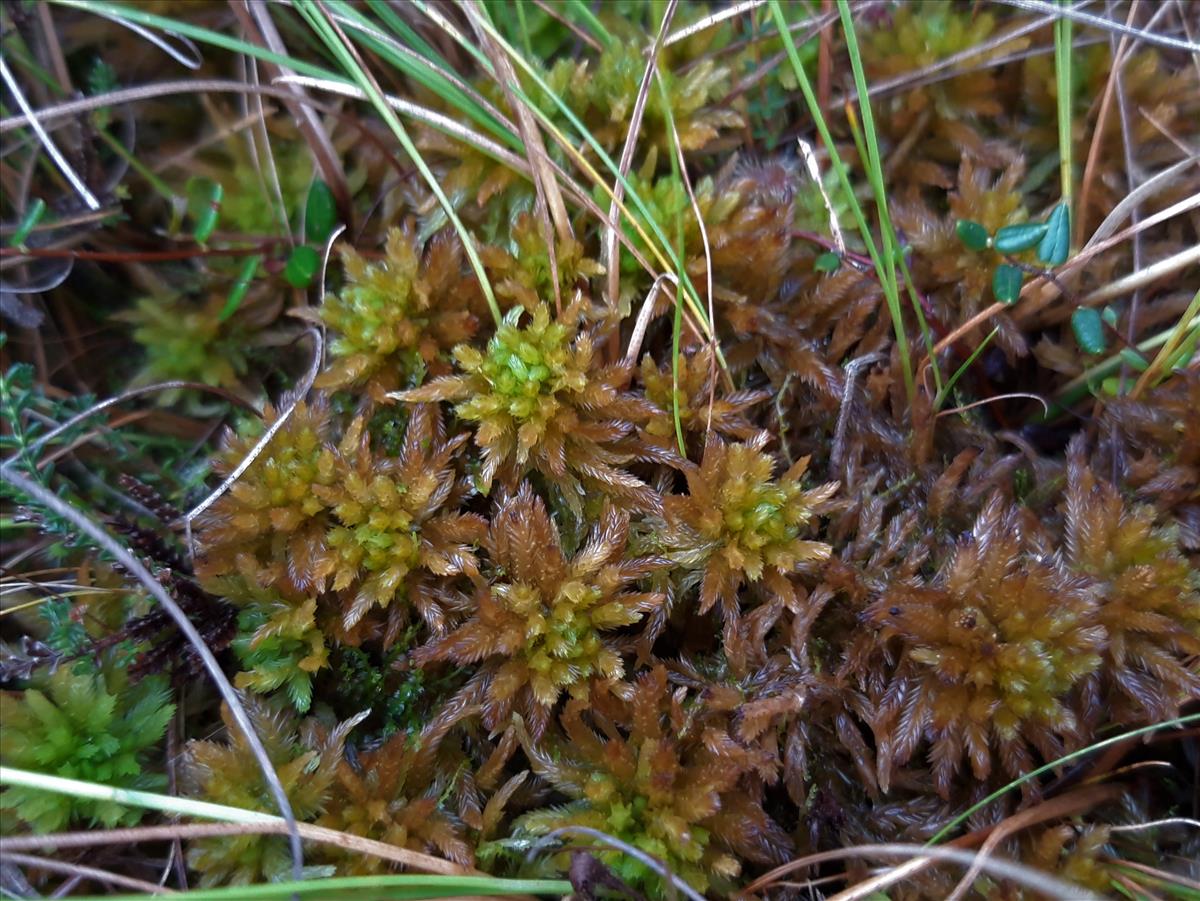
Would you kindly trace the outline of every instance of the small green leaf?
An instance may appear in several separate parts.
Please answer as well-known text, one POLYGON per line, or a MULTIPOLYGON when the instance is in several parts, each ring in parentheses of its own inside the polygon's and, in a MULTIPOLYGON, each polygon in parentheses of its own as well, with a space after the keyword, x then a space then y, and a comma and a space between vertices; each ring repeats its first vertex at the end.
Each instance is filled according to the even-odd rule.
POLYGON ((1111 376, 1102 380, 1101 385, 1101 389, 1103 393, 1109 396, 1117 396, 1120 392, 1122 379, 1116 376, 1111 376))
POLYGON ((1104 352, 1107 346, 1107 340, 1105 335, 1103 322, 1100 313, 1092 308, 1082 307, 1075 310, 1071 318, 1071 324, 1075 339, 1078 345, 1086 354, 1099 354, 1104 352))
POLYGON ((1139 372, 1143 372, 1148 368, 1149 364, 1141 355, 1138 351, 1131 347, 1126 347, 1121 350, 1119 354, 1120 359, 1132 368, 1139 372))
POLYGON ((232 316, 239 307, 245 295, 262 259, 262 254, 256 254, 246 259, 239 271, 239 275, 232 288, 229 296, 218 317, 218 322, 223 322, 232 316))
POLYGON ((199 176, 192 176, 187 182, 185 191, 188 202, 188 212, 193 221, 193 235, 197 242, 204 244, 211 235, 218 222, 220 205, 223 198, 223 186, 211 179, 199 176))
POLYGON ((40 198, 35 198, 31 203, 13 235, 10 244, 15 247, 23 247, 25 240, 43 217, 46 210, 46 203, 40 198))
POLYGON ((1042 262, 1050 266, 1058 266, 1065 262, 1069 256, 1070 238, 1070 214, 1068 206, 1064 203, 1059 203, 1050 214, 1047 220, 1047 229, 1038 246, 1037 255, 1042 262))
POLYGON ((841 260, 838 254, 833 251, 827 251, 819 256, 814 263, 814 269, 819 272, 828 273, 836 272, 840 268, 841 260))
POLYGON ((977 222, 966 220, 959 220, 956 225, 957 234, 964 245, 972 251, 982 251, 988 247, 991 239, 985 227, 977 222))
POLYGON ((1103 309, 1101 314, 1104 322, 1111 327, 1115 329, 1118 323, 1119 315, 1116 309, 1110 305, 1106 305, 1103 309))
POLYGON ((1048 230, 1048 225, 1044 223, 1023 223, 1023 224, 1004 226, 996 232, 993 242, 994 249, 1003 254, 1015 254, 1030 249, 1039 244, 1048 230))
POLYGON ((1022 270, 1015 266, 1005 263, 997 266, 993 276, 992 286, 994 295, 997 301, 1006 304, 1013 304, 1018 300, 1020 293, 1023 276, 1022 270))
MULTIPOLYGON (((106 62, 102 59, 96 57, 87 73, 86 78, 88 95, 95 97, 115 91, 120 86, 115 70, 106 62)), ((91 114, 93 125, 100 129, 107 128, 110 122, 111 112, 109 107, 100 107, 91 114)))
POLYGON ((294 248, 287 262, 284 272, 284 277, 287 282, 295 287, 303 289, 308 287, 320 266, 320 257, 316 250, 306 245, 301 245, 294 248))
POLYGON ((324 243, 332 231, 337 221, 336 203, 329 187, 323 180, 317 179, 312 183, 307 198, 305 216, 305 240, 313 243, 324 243))

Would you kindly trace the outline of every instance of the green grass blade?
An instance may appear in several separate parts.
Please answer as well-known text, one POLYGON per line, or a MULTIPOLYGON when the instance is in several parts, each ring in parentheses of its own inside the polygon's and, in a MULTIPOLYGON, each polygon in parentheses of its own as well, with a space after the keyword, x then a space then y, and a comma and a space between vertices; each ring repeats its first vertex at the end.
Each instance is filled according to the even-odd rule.
POLYGON ((430 169, 399 119, 383 97, 374 81, 359 65, 325 15, 311 0, 296 5, 298 9, 360 89, 364 91, 375 109, 391 130, 426 182, 450 220, 462 242, 464 249, 497 325, 502 321, 500 310, 473 238, 458 215, 437 178, 430 169))
MULTIPOLYGON (((677 279, 675 305, 672 326, 672 417, 680 455, 686 458, 687 454, 681 419, 680 405, 679 378, 681 352, 680 347, 684 301, 682 283, 677 279)), ((664 111, 668 121, 669 158, 674 179, 682 188, 682 174, 678 158, 677 132, 675 126, 668 93, 661 77, 656 77, 655 81, 662 98, 664 111)), ((685 252, 684 246, 683 221, 682 215, 676 222, 676 241, 677 251, 682 259, 685 252)), ((619 255, 612 265, 619 265, 619 255)))
POLYGON ((1073 194, 1072 110, 1071 105, 1073 92, 1072 75, 1072 20, 1065 15, 1055 21, 1054 30, 1055 54, 1055 71, 1057 95, 1057 111, 1060 165, 1061 197, 1070 209, 1072 204, 1073 194))
POLYGON ((1063 765, 1107 747, 1163 729, 1182 726, 1200 721, 1200 713, 1179 717, 1159 724, 1155 724, 1119 734, 1092 744, 1054 760, 1023 775, 982 799, 955 817, 926 842, 927 846, 939 844, 977 812, 1012 790, 1033 779, 1050 772, 1063 765))
MULTIPOLYGON (((868 158, 865 162, 868 178, 874 194, 883 247, 884 268, 880 275, 882 279, 886 278, 885 297, 892 318, 908 396, 911 402, 915 392, 914 380, 907 337, 903 323, 895 268, 898 242, 889 211, 882 163, 868 88, 851 11, 847 0, 838 0, 838 6, 855 82, 868 158)), ((913 297, 913 304, 920 316, 920 306, 913 297)))
POLYGON ((180 816, 188 816, 224 822, 246 824, 270 822, 284 822, 281 817, 249 810, 184 798, 136 790, 117 788, 99 784, 49 775, 8 767, 0 766, 0 785, 13 785, 81 798, 110 801, 127 806, 159 811, 180 816))
POLYGON ((589 5, 581 0, 568 0, 567 7, 576 16, 586 24, 588 29, 599 39, 604 46, 610 46, 614 39, 612 35, 593 12, 589 5))
POLYGON ((934 401, 933 410, 938 410, 948 397, 954 386, 988 345, 998 332, 999 328, 994 328, 953 374, 943 387, 939 388, 934 401))
POLYGON ((338 14, 340 24, 357 32, 363 44, 414 81, 433 93, 455 110, 466 115, 512 149, 518 151, 523 147, 518 135, 507 128, 466 92, 444 74, 452 70, 450 65, 386 5, 372 3, 371 7, 386 27, 399 37, 394 39, 343 0, 336 0, 329 7, 338 14))
POLYGON ((848 171, 833 139, 807 75, 778 0, 770 0, 770 7, 774 22, 805 100, 828 154, 839 184, 854 217, 858 230, 873 264, 883 290, 896 335, 898 349, 901 355, 908 396, 912 398, 915 388, 908 351, 908 344, 903 325, 894 268, 890 255, 886 261, 881 257, 849 179, 848 171))
POLYGON ((242 54, 290 69, 299 74, 347 83, 345 79, 330 70, 290 56, 278 54, 249 42, 186 22, 146 12, 130 5, 107 2, 103 0, 49 0, 53 3, 119 20, 124 20, 170 32, 235 53, 242 54))
MULTIPOLYGON (((490 23, 484 21, 480 24, 522 71, 544 92, 617 181, 621 183, 628 198, 654 235, 653 241, 642 231, 640 222, 622 207, 622 212, 665 268, 671 268, 683 284, 689 308, 705 330, 709 338, 714 336, 704 307, 682 261, 676 253, 672 244, 636 189, 620 171, 619 167, 567 104, 554 93, 541 75, 490 23)), ((558 129, 545 113, 518 86, 513 86, 513 94, 527 106, 551 134, 559 135, 558 129)), ((486 72, 493 75, 491 63, 482 52, 450 27, 446 30, 463 48, 475 58, 486 72)), ((422 0, 413 0, 413 4, 436 21, 441 21, 441 16, 422 0)), ((613 192, 607 184, 597 180, 611 200, 613 192)), ((723 367, 725 362, 717 351, 723 367)))
MULTIPOLYGON (((505 879, 486 876, 459 876, 404 874, 318 879, 189 891, 185 896, 196 901, 284 901, 295 896, 310 901, 405 901, 472 896, 550 895, 560 897, 572 893, 571 883, 564 880, 540 879, 505 879)), ((144 901, 145 895, 112 895, 96 896, 92 901, 144 901)))

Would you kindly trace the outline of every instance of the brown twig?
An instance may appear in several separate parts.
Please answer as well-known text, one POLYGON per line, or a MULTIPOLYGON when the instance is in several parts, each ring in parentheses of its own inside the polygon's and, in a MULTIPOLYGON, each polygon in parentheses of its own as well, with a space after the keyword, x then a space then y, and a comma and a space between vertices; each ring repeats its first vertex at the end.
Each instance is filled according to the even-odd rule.
POLYGON ((175 890, 147 881, 76 863, 62 861, 9 851, 5 851, 5 862, 97 881, 102 883, 156 895, 173 895, 178 894, 175 890))
MULTIPOLYGON (((828 861, 855 858, 908 859, 915 864, 925 865, 927 859, 970 865, 978 855, 958 847, 928 846, 908 844, 880 844, 876 845, 859 845, 811 854, 775 868, 736 893, 735 898, 745 899, 776 884, 779 879, 795 871, 828 861)), ((988 858, 982 868, 994 877, 1005 878, 1053 897, 1070 898, 1080 901, 1099 901, 1094 894, 1030 867, 1012 862, 988 858)), ((843 893, 839 898, 849 901, 850 897, 843 893)))
POLYGON ((482 24, 487 14, 477 3, 467 2, 463 7, 487 57, 492 62, 494 79, 504 93, 508 103, 516 115, 518 128, 523 142, 535 191, 535 209, 548 254, 556 311, 561 313, 562 305, 560 278, 555 237, 564 242, 573 238, 573 234, 561 192, 549 163, 549 159, 539 127, 527 105, 519 100, 513 90, 520 83, 510 61, 482 24))
MULTIPOLYGON (((1082 179, 1075 221, 1076 238, 1075 243, 1079 240, 1086 216, 1102 143, 1104 131, 1121 70, 1127 58, 1128 35, 1123 35, 1113 54, 1110 71, 1100 103, 1082 179)), ((1134 0, 1130 7, 1126 22, 1127 26, 1133 22, 1141 0, 1134 0)))
MULTIPOLYGON (((11 853, 46 848, 63 849, 115 844, 181 840, 244 835, 288 835, 287 825, 280 820, 245 824, 184 824, 75 832, 44 835, 8 837, 0 839, 0 852, 7 856, 11 853)), ((449 875, 465 875, 473 871, 446 860, 398 846, 305 823, 298 823, 297 829, 300 836, 305 840, 368 855, 420 871, 449 875)))
MULTIPOLYGON (((678 0, 670 0, 649 53, 631 113, 630 123, 618 163, 619 178, 615 180, 609 210, 609 218, 612 225, 604 230, 602 259, 606 269, 606 299, 611 308, 615 309, 619 301, 619 286, 620 270, 617 249, 617 235, 621 231, 618 210, 624 195, 624 181, 630 170, 640 131, 651 82, 657 67, 657 62, 671 21, 677 8, 678 0)), ((617 352, 616 335, 610 349, 614 359, 617 352)))
POLYGON ((1040 803, 1010 816, 1001 821, 980 847, 979 854, 952 893, 948 896, 947 901, 959 901, 966 893, 982 870, 986 861, 999 844, 1012 835, 1035 824, 1072 815, 1089 809, 1123 794, 1123 789, 1115 785, 1093 785, 1040 803))
MULTIPOLYGON (((309 146, 325 180, 333 193, 339 214, 348 225, 353 223, 353 206, 341 161, 313 108, 307 101, 302 86, 290 83, 285 90, 283 100, 309 146)), ((243 0, 230 0, 230 5, 250 40, 280 55, 286 55, 287 50, 271 17, 271 5, 243 0)), ((262 62, 263 67, 272 75, 287 74, 288 70, 269 62, 262 62)))

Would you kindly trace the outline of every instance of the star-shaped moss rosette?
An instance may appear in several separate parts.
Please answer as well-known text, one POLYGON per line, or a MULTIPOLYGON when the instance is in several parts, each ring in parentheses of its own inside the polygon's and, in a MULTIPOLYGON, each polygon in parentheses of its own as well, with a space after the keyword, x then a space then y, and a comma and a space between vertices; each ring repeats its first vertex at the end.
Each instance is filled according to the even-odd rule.
POLYGON ((316 387, 333 390, 362 386, 373 399, 380 402, 386 393, 409 384, 425 371, 448 372, 448 354, 454 346, 473 337, 478 327, 478 318, 473 311, 479 296, 478 281, 465 272, 461 244, 445 233, 432 237, 424 251, 410 231, 393 229, 389 232, 383 260, 369 263, 350 247, 340 251, 348 283, 338 293, 329 295, 318 310, 306 313, 306 317, 328 326, 336 335, 330 343, 330 363, 317 379, 316 387))
MULTIPOLYGON (((282 705, 248 692, 240 700, 274 767, 298 822, 312 822, 324 810, 337 765, 342 758, 346 736, 360 718, 351 718, 330 731, 319 727, 314 719, 299 721, 282 705)), ((193 740, 187 744, 179 764, 181 792, 189 797, 248 810, 268 810, 275 801, 242 730, 225 704, 220 711, 225 728, 225 740, 193 740)), ((202 888, 288 879, 292 860, 286 836, 246 834, 193 840, 188 843, 187 860, 189 868, 199 874, 198 885, 202 888)))
MULTIPOLYGON (((749 786, 762 767, 770 768, 770 757, 731 740, 716 718, 709 718, 685 703, 685 690, 670 688, 664 667, 642 673, 631 688, 618 692, 595 692, 591 701, 571 700, 561 717, 562 735, 554 744, 541 744, 522 734, 522 743, 535 771, 571 800, 566 804, 528 813, 517 821, 516 834, 541 835, 562 827, 579 826, 603 831, 655 857, 699 891, 729 892, 741 869, 739 858, 762 864, 776 864, 789 858, 791 843, 786 833, 770 818, 749 786), (604 730, 600 734, 585 719, 586 714, 604 730)), ((626 882, 659 898, 666 895, 661 878, 638 859, 620 852, 601 851, 597 856, 626 882)))
MULTIPOLYGON (((335 482, 314 489, 329 510, 329 524, 314 564, 324 583, 342 599, 342 628, 351 629, 374 607, 387 608, 400 597, 425 618, 438 619, 436 577, 452 576, 475 569, 472 545, 482 536, 484 524, 480 516, 456 510, 465 490, 453 462, 468 437, 462 434, 449 439, 435 407, 423 406, 413 410, 398 457, 390 458, 374 453, 363 417, 353 420, 338 447, 334 464, 335 482)), ((388 634, 393 636, 399 627, 399 620, 389 622, 388 634)))
MULTIPOLYGON (((431 728, 424 735, 396 734, 382 744, 358 752, 353 763, 344 756, 335 762, 324 814, 316 821, 319 826, 428 854, 433 854, 466 866, 474 863, 471 847, 465 840, 463 823, 442 809, 440 796, 448 787, 434 779, 431 763, 436 757, 436 743, 439 737, 431 728)), ((367 875, 387 871, 389 864, 377 856, 329 849, 341 875, 367 875)), ((317 737, 324 736, 325 727, 315 726, 317 737)))
POLYGON ((699 584, 699 613, 705 613, 720 602, 723 617, 736 617, 739 607, 739 591, 744 584, 762 582, 763 588, 793 605, 796 595, 788 577, 803 565, 821 562, 829 557, 830 545, 800 537, 804 529, 823 509, 837 487, 835 482, 806 490, 800 481, 807 467, 807 458, 798 461, 778 479, 772 478, 776 462, 762 450, 766 435, 762 433, 744 444, 729 444, 710 434, 700 466, 689 464, 685 469, 689 494, 664 497, 661 532, 658 540, 665 555, 684 571, 684 587, 699 584))
POLYGON ((560 537, 543 504, 526 482, 515 496, 502 504, 493 518, 483 543, 492 579, 479 581, 474 596, 474 610, 466 621, 412 653, 418 666, 440 661, 478 666, 485 689, 483 707, 485 724, 493 729, 508 721, 515 703, 538 723, 545 723, 549 709, 565 693, 586 698, 592 677, 615 679, 623 676, 622 648, 631 642, 618 631, 635 625, 664 601, 661 594, 637 590, 636 581, 668 564, 656 557, 626 557, 629 518, 614 505, 607 502, 587 544, 570 560, 563 553, 560 537))
POLYGON ((1098 478, 1086 464, 1081 442, 1076 442, 1069 455, 1066 503, 1066 558, 1073 572, 1085 575, 1100 593, 1096 619, 1105 630, 1104 663, 1098 674, 1101 683, 1088 692, 1089 716, 1105 715, 1126 722, 1164 721, 1177 716, 1181 704, 1200 695, 1200 574, 1181 552, 1178 529, 1156 526, 1154 508, 1147 505, 1128 507, 1114 486, 1098 478))
POLYGON ((647 440, 672 448, 676 446, 673 395, 678 389, 680 426, 686 437, 697 445, 709 431, 714 432, 727 439, 750 439, 760 431, 748 418, 751 408, 770 399, 770 391, 746 389, 727 391, 717 385, 719 372, 711 347, 707 345, 695 353, 681 355, 678 373, 673 373, 670 362, 660 368, 649 355, 643 356, 640 373, 647 399, 657 406, 657 411, 644 430, 647 440))
POLYGON ((973 529, 931 583, 896 586, 885 592, 866 612, 869 620, 883 627, 883 638, 898 637, 902 653, 887 698, 913 700, 879 717, 895 730, 887 742, 896 764, 905 764, 921 742, 927 742, 937 790, 946 797, 965 754, 976 779, 987 779, 997 754, 1007 775, 1015 777, 1031 768, 1030 745, 1049 760, 1061 755, 1064 741, 1079 739, 1078 719, 1071 707, 1070 692, 1100 667, 1106 632, 1096 623, 1096 598, 1088 585, 1055 563, 1029 551, 1029 524, 1023 524, 1018 511, 996 494, 980 514, 973 529))
POLYGON ((588 491, 615 498, 633 509, 654 510, 660 505, 657 494, 623 467, 634 460, 659 457, 629 437, 635 425, 646 421, 655 413, 652 404, 624 390, 630 367, 600 364, 592 333, 581 330, 583 310, 574 304, 555 319, 543 303, 531 315, 516 307, 510 311, 484 351, 462 344, 453 351, 460 373, 393 396, 407 402, 454 401, 457 417, 476 426, 474 440, 482 452, 477 484, 485 494, 497 479, 512 491, 526 474, 535 472, 560 491, 567 505, 579 510, 588 491))
MULTIPOLYGON (((250 465, 200 519, 196 535, 200 551, 195 570, 202 580, 252 572, 251 584, 284 584, 300 594, 317 589, 320 581, 316 566, 328 525, 327 504, 316 495, 315 488, 332 485, 336 481, 328 404, 319 396, 311 402, 301 402, 250 465)), ((275 423, 281 413, 268 405, 262 422, 240 434, 229 433, 215 468, 219 475, 229 475, 254 448, 261 434, 275 423)))

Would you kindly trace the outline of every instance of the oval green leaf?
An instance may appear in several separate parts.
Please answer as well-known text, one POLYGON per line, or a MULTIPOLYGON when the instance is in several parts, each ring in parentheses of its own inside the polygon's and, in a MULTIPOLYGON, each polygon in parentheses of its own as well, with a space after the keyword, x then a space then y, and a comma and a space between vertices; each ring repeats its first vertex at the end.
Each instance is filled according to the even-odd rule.
POLYGON ((305 237, 308 242, 324 244, 337 222, 336 204, 331 189, 323 180, 317 179, 312 183, 307 197, 305 215, 305 237))
POLYGON ((1013 304, 1018 300, 1020 293, 1023 276, 1022 270, 1015 266, 1006 263, 998 265, 994 273, 992 283, 995 300, 1005 304, 1013 304))
POLYGON ((990 241, 990 237, 985 227, 979 223, 969 220, 957 220, 956 229, 959 238, 966 247, 973 251, 981 251, 987 248, 990 241))
POLYGON ((218 322, 224 322, 236 312, 244 298, 262 260, 262 254, 255 254, 244 261, 227 300, 218 316, 218 322))
POLYGON ((1103 321, 1099 312, 1092 308, 1081 307, 1075 310, 1071 318, 1071 324, 1076 343, 1086 354, 1101 354, 1107 349, 1107 343, 1103 321))
POLYGON ((1048 266, 1058 266, 1065 262, 1069 256, 1070 238, 1070 212, 1066 202, 1056 206, 1047 219, 1047 229, 1038 246, 1037 257, 1048 266))
POLYGON ((1122 361, 1132 368, 1139 372, 1143 372, 1148 368, 1149 364, 1141 354, 1135 349, 1131 347, 1125 347, 1120 351, 1119 356, 1122 361))
POLYGON ((305 245, 295 247, 290 256, 284 270, 284 277, 287 282, 295 287, 303 289, 308 287, 320 266, 320 256, 313 248, 305 245))
POLYGON ((1033 248, 1042 240, 1048 229, 1048 225, 1044 223, 1024 223, 1015 225, 1004 226, 996 232, 993 242, 993 247, 999 252, 1005 254, 1016 254, 1033 248))
POLYGON ((223 185, 206 177, 194 176, 189 178, 185 188, 188 205, 188 212, 193 221, 193 237, 201 244, 205 243, 214 230, 218 221, 220 204, 223 198, 223 185))
POLYGON ((814 269, 819 272, 828 273, 836 272, 840 268, 841 260, 837 253, 832 251, 828 251, 819 255, 814 264, 814 269))
POLYGON ((10 241, 10 245, 18 248, 23 247, 25 241, 43 217, 47 208, 45 202, 40 197, 34 199, 29 205, 10 241))

